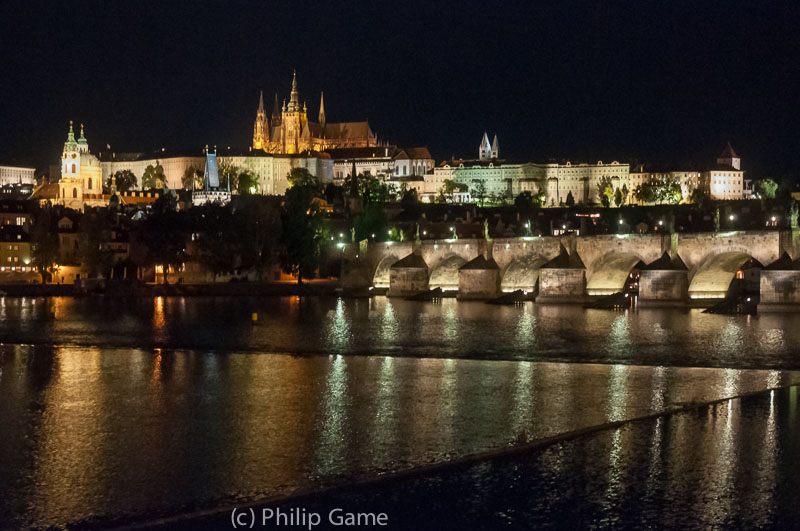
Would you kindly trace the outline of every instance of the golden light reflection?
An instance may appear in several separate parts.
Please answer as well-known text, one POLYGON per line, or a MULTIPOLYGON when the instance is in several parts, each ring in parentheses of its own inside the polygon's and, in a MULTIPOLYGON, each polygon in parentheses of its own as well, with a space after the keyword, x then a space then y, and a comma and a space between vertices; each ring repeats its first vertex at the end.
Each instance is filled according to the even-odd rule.
POLYGON ((327 338, 328 348, 335 352, 339 352, 348 350, 350 345, 350 322, 345 309, 345 301, 338 297, 335 310, 328 313, 327 338))
POLYGON ((347 379, 347 365, 345 356, 337 355, 331 357, 331 361, 325 384, 322 427, 320 435, 320 444, 317 449, 316 456, 321 473, 329 473, 342 468, 342 462, 347 446, 345 439, 345 427, 347 423, 347 396, 348 392, 347 379))
POLYGON ((165 319, 164 304, 164 299, 162 296, 154 297, 154 303, 153 326, 156 328, 163 328, 166 323, 165 319))
POLYGON ((516 364, 516 372, 514 378, 513 430, 520 442, 528 442, 531 436, 528 432, 533 421, 533 379, 534 367, 532 362, 520 362, 516 364))
POLYGON ((381 321, 381 339, 385 342, 392 342, 397 339, 398 329, 397 330, 398 325, 394 310, 391 301, 387 300, 383 313, 381 321))
POLYGON ((520 314, 516 328, 516 336, 515 336, 518 347, 524 349, 536 349, 536 341, 535 326, 536 320, 533 314, 526 309, 520 314))
POLYGON ((155 348, 156 356, 154 361, 152 377, 151 379, 152 383, 156 383, 160 382, 162 375, 161 362, 162 364, 162 352, 160 348, 155 348))

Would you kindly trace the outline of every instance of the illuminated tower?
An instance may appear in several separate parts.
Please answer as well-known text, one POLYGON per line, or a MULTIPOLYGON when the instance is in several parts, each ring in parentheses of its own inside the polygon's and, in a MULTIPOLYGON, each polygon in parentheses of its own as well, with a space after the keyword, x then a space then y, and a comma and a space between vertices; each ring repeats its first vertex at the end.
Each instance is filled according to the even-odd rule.
POLYGON ((269 124, 264 107, 263 98, 263 90, 260 94, 259 105, 257 112, 257 116, 254 125, 253 149, 261 150, 265 149, 269 140, 269 124))
POLYGON ((70 123, 67 140, 64 145, 62 155, 62 179, 67 178, 77 178, 80 174, 80 153, 78 144, 75 139, 72 120, 70 123))
POLYGON ((717 163, 731 166, 737 170, 741 170, 740 158, 739 157, 732 148, 730 142, 728 142, 726 147, 721 154, 717 157, 717 163))
POLYGON ((326 121, 324 106, 324 95, 321 91, 320 105, 319 118, 319 122, 322 136, 324 139, 324 133, 326 121))
POLYGON ((483 161, 491 159, 491 151, 492 149, 486 132, 485 131, 479 146, 479 160, 483 161))
POLYGON ((274 97, 274 101, 272 109, 272 113, 271 124, 273 128, 281 124, 281 114, 282 110, 280 106, 277 93, 275 93, 274 97))
POLYGON ((493 140, 491 148, 491 156, 490 158, 494 159, 498 159, 499 157, 499 147, 497 135, 495 133, 493 140))
POLYGON ((302 108, 299 99, 299 93, 297 89, 296 73, 293 74, 292 88, 288 105, 282 115, 281 124, 284 135, 283 146, 283 152, 291 154, 302 152, 300 142, 303 131, 307 123, 307 113, 304 105, 302 108))

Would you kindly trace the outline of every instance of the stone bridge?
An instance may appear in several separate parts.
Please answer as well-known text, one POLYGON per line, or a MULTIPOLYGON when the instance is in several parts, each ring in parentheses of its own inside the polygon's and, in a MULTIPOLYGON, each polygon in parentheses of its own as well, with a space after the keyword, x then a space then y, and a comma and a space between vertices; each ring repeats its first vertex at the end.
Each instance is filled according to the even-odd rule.
POLYGON ((657 261, 666 253, 685 265, 688 293, 694 298, 718 298, 726 293, 735 275, 745 264, 765 266, 775 261, 785 250, 792 258, 797 258, 800 247, 797 231, 740 231, 730 232, 679 234, 658 233, 585 236, 568 235, 486 240, 482 239, 426 240, 415 242, 363 242, 359 245, 346 245, 341 254, 345 262, 342 283, 345 288, 390 288, 392 266, 412 254, 422 258, 424 265, 417 264, 419 268, 427 269, 428 288, 459 290, 459 268, 479 256, 494 259, 499 269, 499 291, 513 291, 519 289, 533 293, 537 292, 540 274, 553 268, 582 270, 584 296, 605 295, 622 291, 626 281, 633 270, 657 261), (572 260, 569 267, 552 263, 562 252, 572 260))

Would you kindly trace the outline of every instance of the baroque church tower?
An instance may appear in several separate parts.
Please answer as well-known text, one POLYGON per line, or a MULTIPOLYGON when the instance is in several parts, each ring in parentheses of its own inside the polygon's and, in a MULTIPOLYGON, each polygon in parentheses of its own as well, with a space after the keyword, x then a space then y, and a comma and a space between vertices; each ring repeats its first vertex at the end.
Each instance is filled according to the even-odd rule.
POLYGON ((59 182, 59 203, 68 207, 79 210, 83 209, 85 205, 95 206, 103 204, 102 187, 102 172, 99 161, 96 157, 89 152, 88 142, 84 134, 83 125, 81 125, 80 137, 76 141, 71 120, 67 138, 62 151, 61 178, 59 182))

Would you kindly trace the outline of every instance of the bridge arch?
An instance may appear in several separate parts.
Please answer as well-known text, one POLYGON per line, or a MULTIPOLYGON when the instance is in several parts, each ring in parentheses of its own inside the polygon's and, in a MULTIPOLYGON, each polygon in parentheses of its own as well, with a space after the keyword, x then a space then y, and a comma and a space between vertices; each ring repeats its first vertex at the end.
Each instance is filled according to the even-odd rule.
POLYGON ((390 288, 390 267, 400 259, 394 254, 388 254, 381 259, 375 270, 372 281, 372 286, 376 288, 390 288))
POLYGON ((432 289, 439 288, 443 290, 458 290, 458 269, 467 262, 464 258, 456 254, 450 254, 439 261, 432 269, 430 275, 429 287, 432 289))
MULTIPOLYGON (((754 266, 760 269, 763 265, 752 257, 748 249, 742 249, 717 251, 706 255, 696 267, 690 273, 689 296, 693 299, 723 298, 727 295, 732 282, 739 272, 748 266, 754 266)), ((745 280, 742 276, 741 280, 745 280)))
POLYGON ((534 255, 527 255, 512 260, 503 272, 501 283, 501 291, 506 292, 521 290, 528 292, 536 292, 538 285, 539 271, 540 267, 548 261, 546 258, 534 255))
POLYGON ((593 262, 587 271, 587 281, 586 290, 588 295, 593 296, 608 295, 623 291, 626 283, 633 270, 644 265, 644 262, 640 255, 629 252, 612 251, 605 254, 593 262))

